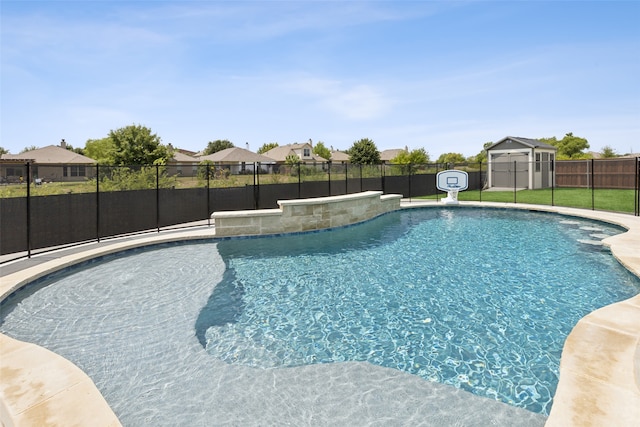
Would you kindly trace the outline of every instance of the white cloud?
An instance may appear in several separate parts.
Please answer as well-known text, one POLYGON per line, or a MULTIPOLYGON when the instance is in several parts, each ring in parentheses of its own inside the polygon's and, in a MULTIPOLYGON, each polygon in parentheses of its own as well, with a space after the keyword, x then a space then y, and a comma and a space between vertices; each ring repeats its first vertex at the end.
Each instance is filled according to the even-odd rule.
POLYGON ((335 80, 315 78, 302 78, 283 84, 289 91, 300 95, 309 96, 315 99, 315 103, 322 108, 331 112, 341 118, 349 120, 369 120, 381 117, 392 107, 393 101, 386 97, 381 89, 367 84, 351 84, 335 80))

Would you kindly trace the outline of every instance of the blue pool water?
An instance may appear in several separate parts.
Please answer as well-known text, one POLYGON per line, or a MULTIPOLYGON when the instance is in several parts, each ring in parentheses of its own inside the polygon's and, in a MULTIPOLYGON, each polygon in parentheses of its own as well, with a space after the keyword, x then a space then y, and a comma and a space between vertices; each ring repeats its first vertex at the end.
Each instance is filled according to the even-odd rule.
MULTIPOLYGON (((481 423, 495 425, 496 418, 480 420, 478 408, 489 407, 489 403, 475 403, 441 389, 434 393, 422 384, 445 384, 540 414, 548 414, 558 379, 559 359, 565 337, 581 317, 602 306, 639 294, 640 281, 617 263, 606 249, 591 243, 622 231, 610 225, 548 214, 489 209, 439 208, 398 211, 359 225, 331 231, 275 237, 220 240, 136 251, 103 259, 53 276, 21 291, 2 304, 0 332, 47 347, 77 364, 90 375, 124 425, 193 425, 281 423, 288 419, 303 424, 314 417, 337 422, 379 420, 381 408, 387 408, 393 417, 441 413, 432 425, 471 425, 481 423), (458 418, 468 408, 474 421, 467 423, 458 418), (374 365, 412 374, 398 377, 374 365), (420 406, 437 397, 433 406, 420 406), (349 419, 342 411, 354 411, 349 419)), ((506 425, 541 425, 544 421, 490 407, 506 425)))
POLYGON ((210 354, 229 363, 269 368, 349 361, 364 361, 409 372, 427 380, 448 384, 539 413, 548 414, 558 379, 559 360, 565 338, 579 319, 595 309, 636 295, 640 289, 637 278, 620 266, 606 249, 592 243, 621 231, 615 227, 546 214, 488 210, 452 209, 426 209, 394 213, 365 224, 332 232, 287 236, 274 239, 232 240, 220 243, 218 249, 228 268, 224 278, 215 290, 198 322, 199 338, 210 354))

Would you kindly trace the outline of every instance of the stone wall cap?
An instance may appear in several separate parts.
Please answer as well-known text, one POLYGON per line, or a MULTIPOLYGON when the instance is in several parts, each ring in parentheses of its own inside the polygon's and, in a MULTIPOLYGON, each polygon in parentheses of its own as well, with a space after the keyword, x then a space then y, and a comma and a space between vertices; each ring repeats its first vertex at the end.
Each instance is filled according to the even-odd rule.
POLYGON ((404 197, 400 194, 387 194, 385 195, 381 195, 380 198, 382 200, 396 199, 400 199, 400 200, 404 197))
POLYGON ((338 202, 342 201, 364 199, 380 196, 384 193, 381 191, 366 191, 366 192, 343 195, 303 199, 279 200, 278 203, 279 206, 287 206, 306 205, 326 203, 338 202))
POLYGON ((268 216, 273 216, 282 215, 282 209, 264 209, 252 210, 230 211, 220 211, 212 213, 211 218, 230 218, 245 217, 268 216))

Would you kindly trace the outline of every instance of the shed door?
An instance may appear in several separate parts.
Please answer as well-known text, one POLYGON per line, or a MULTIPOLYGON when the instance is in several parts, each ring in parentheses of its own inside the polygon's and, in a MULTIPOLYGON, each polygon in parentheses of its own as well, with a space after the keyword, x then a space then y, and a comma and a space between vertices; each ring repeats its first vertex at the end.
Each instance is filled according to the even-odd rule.
POLYGON ((512 188, 515 186, 518 188, 529 188, 529 156, 523 153, 506 153, 504 154, 492 154, 491 162, 491 182, 493 187, 503 187, 512 188))
POLYGON ((501 154, 492 154, 492 187, 502 187, 513 188, 515 184, 517 188, 529 187, 528 178, 528 156, 523 153, 505 153, 501 154))

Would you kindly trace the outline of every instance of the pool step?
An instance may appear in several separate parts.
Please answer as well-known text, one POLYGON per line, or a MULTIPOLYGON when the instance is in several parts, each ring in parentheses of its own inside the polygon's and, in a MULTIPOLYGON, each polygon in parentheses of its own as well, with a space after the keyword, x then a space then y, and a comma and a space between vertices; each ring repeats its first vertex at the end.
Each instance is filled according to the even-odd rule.
POLYGON ((603 231, 602 228, 590 226, 582 226, 578 228, 582 230, 589 231, 601 232, 603 231))
POLYGON ((579 240, 578 238, 578 242, 585 244, 596 246, 602 246, 603 244, 601 240, 580 239, 579 240))

